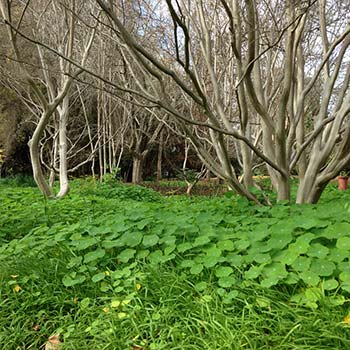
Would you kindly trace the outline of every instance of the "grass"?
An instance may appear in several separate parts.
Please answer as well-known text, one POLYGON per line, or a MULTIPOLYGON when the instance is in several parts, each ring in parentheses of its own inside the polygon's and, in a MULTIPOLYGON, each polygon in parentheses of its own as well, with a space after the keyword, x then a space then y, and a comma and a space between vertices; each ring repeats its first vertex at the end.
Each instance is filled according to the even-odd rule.
MULTIPOLYGON (((89 182, 75 181, 69 198, 46 202, 35 188, 0 182, 0 236, 4 248, 9 241, 14 246, 12 253, 2 250, 0 269, 0 348, 6 350, 41 349, 51 335, 61 333, 62 349, 128 349, 132 350, 179 349, 284 349, 297 350, 350 349, 350 335, 348 294, 339 288, 324 293, 313 308, 290 300, 303 289, 314 291, 317 286, 310 288, 303 283, 288 285, 283 283, 264 289, 257 280, 245 280, 243 271, 236 269, 234 274, 238 282, 233 289, 218 287, 215 269, 204 268, 202 272, 193 274, 179 264, 190 257, 194 250, 182 253, 175 251, 175 257, 166 262, 158 263, 139 257, 134 268, 132 259, 121 263, 119 252, 106 251, 106 255, 97 260, 74 267, 68 265, 74 255, 93 253, 95 250, 80 250, 71 244, 79 241, 78 234, 82 233, 84 237, 106 237, 117 230, 131 233, 135 239, 138 232, 149 237, 157 233, 161 239, 170 233, 185 240, 180 243, 190 242, 204 231, 219 235, 231 230, 255 232, 262 223, 270 222, 273 228, 279 222, 297 218, 304 223, 304 230, 316 234, 324 230, 316 225, 318 221, 347 224, 345 215, 337 211, 347 205, 348 195, 330 187, 319 206, 279 206, 271 209, 255 207, 235 197, 201 198, 164 198, 149 190, 137 187, 95 186, 89 182), (85 283, 67 287, 62 282, 67 273, 81 269, 84 265, 87 270, 85 283), (102 271, 104 280, 94 283, 90 277, 102 271), (121 278, 110 279, 114 272, 125 271, 121 278), (70 239, 72 231, 76 241, 70 239), (230 300, 227 294, 234 291, 230 300), (197 287, 205 281, 205 287, 197 287)), ((161 247, 158 242, 150 250, 161 247)))

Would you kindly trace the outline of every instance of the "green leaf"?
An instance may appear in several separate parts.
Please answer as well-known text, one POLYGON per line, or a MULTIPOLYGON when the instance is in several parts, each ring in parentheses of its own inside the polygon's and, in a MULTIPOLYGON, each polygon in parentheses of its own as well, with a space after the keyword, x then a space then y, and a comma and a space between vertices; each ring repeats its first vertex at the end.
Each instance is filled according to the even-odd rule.
POLYGON ((195 261, 187 259, 185 260, 183 260, 180 264, 181 267, 184 268, 190 268, 195 265, 195 261))
POLYGON ((269 263, 271 262, 271 258, 270 254, 266 253, 264 254, 258 254, 254 257, 254 261, 258 263, 263 264, 269 263))
POLYGON ((228 254, 225 258, 225 261, 233 266, 237 266, 238 267, 242 265, 243 261, 243 257, 241 255, 230 253, 232 254, 228 254))
POLYGON ((324 281, 323 282, 323 289, 326 290, 333 290, 337 288, 339 284, 338 283, 335 279, 329 279, 324 281))
POLYGON ((263 273, 266 278, 271 280, 275 279, 277 280, 281 280, 287 277, 288 273, 286 270, 285 265, 281 263, 271 263, 263 268, 263 273))
POLYGON ((336 245, 337 248, 344 250, 350 250, 350 237, 341 237, 339 238, 338 239, 336 245))
POLYGON ((72 246, 73 244, 77 250, 84 250, 94 245, 100 241, 95 237, 89 237, 87 238, 83 238, 72 242, 72 246))
POLYGON ((267 242, 267 246, 271 248, 272 249, 282 249, 285 247, 292 241, 293 237, 290 232, 281 232, 279 233, 273 233, 272 232, 271 237, 267 242))
POLYGON ((164 258, 161 250, 157 250, 153 252, 148 256, 148 258, 152 264, 157 264, 162 263, 164 258))
POLYGON ((124 243, 130 247, 135 247, 137 246, 141 243, 143 236, 144 235, 140 232, 134 232, 127 234, 123 235, 123 237, 124 243))
POLYGON ((263 266, 251 266, 249 270, 245 272, 245 278, 248 279, 254 279, 261 275, 261 273, 263 266))
POLYGON ((250 242, 246 240, 242 239, 237 241, 234 243, 236 249, 240 251, 245 250, 250 246, 250 242))
POLYGON ((316 286, 319 282, 320 280, 319 275, 311 271, 304 271, 300 273, 300 277, 307 285, 316 286))
POLYGON ((205 235, 197 237, 193 243, 194 248, 195 247, 203 245, 205 245, 211 241, 211 238, 209 237, 210 236, 205 235))
POLYGON ((326 247, 318 243, 313 243, 315 244, 311 244, 308 251, 307 250, 307 255, 311 257, 322 258, 326 257, 329 252, 329 249, 326 247))
POLYGON ((158 243, 159 239, 158 235, 152 234, 154 235, 147 235, 143 237, 143 245, 146 247, 150 247, 154 246, 158 243))
POLYGON ((346 258, 349 256, 349 251, 342 249, 336 248, 332 248, 328 256, 328 258, 330 261, 337 262, 337 263, 341 262, 346 258))
POLYGON ((201 273, 203 269, 203 265, 201 264, 195 264, 191 267, 190 272, 190 273, 196 275, 201 273))
POLYGON ((313 259, 311 265, 310 270, 320 276, 331 276, 333 273, 336 267, 334 263, 325 259, 313 259))
POLYGON ((94 251, 90 252, 86 254, 85 253, 84 259, 84 263, 86 264, 96 260, 104 257, 105 255, 105 250, 99 248, 94 251))
POLYGON ((105 274, 104 272, 99 272, 101 273, 98 273, 93 276, 92 277, 91 279, 93 283, 96 283, 104 279, 106 275, 105 274))
POLYGON ((296 259, 291 265, 293 269, 299 272, 310 270, 309 269, 311 263, 311 259, 307 257, 304 256, 300 256, 296 258, 296 259))
POLYGON ((80 265, 82 262, 83 258, 82 256, 79 256, 72 258, 67 265, 67 268, 70 269, 75 266, 80 265))
POLYGON ((116 247, 120 247, 124 246, 124 243, 122 239, 118 239, 116 240, 104 240, 102 243, 102 247, 106 249, 111 249, 116 247))
POLYGON ((215 273, 216 277, 220 278, 222 277, 226 277, 232 274, 233 273, 233 269, 231 267, 225 266, 219 266, 215 271, 215 273))
POLYGON ((150 251, 148 250, 139 250, 136 255, 136 258, 139 259, 143 259, 147 257, 150 253, 150 251))
POLYGON ((207 249, 204 249, 202 250, 207 253, 205 254, 209 257, 220 257, 222 253, 221 249, 217 248, 215 245, 207 249))
POLYGON ((83 299, 82 299, 79 304, 80 304, 80 308, 83 310, 87 308, 90 304, 90 299, 91 298, 87 297, 83 299))
POLYGON ((211 268, 215 266, 220 261, 220 257, 216 256, 205 256, 203 260, 203 263, 206 268, 211 268))
POLYGON ((194 287, 196 290, 200 292, 205 290, 207 287, 208 283, 203 281, 204 282, 201 282, 197 283, 194 287))
POLYGON ((269 288, 275 285, 277 285, 280 280, 279 278, 275 276, 276 277, 271 277, 263 279, 260 283, 260 285, 264 288, 269 288))
POLYGON ((178 252, 182 253, 189 250, 193 247, 191 243, 187 242, 183 243, 182 243, 177 246, 177 248, 178 252))
POLYGON ((225 251, 233 251, 234 249, 234 245, 232 241, 230 240, 225 240, 217 242, 217 246, 220 250, 225 251))
POLYGON ((80 284, 84 282, 86 278, 84 275, 77 275, 74 271, 73 273, 67 274, 63 277, 62 281, 64 286, 66 287, 70 287, 75 285, 80 284))
POLYGON ((236 278, 232 276, 229 276, 225 277, 221 277, 218 281, 218 285, 223 288, 229 288, 233 286, 236 282, 236 278))
POLYGON ((129 248, 124 250, 117 256, 120 261, 124 263, 126 263, 131 259, 133 258, 136 252, 136 250, 134 249, 129 249, 129 248))
POLYGON ((327 227, 322 234, 322 237, 324 237, 328 239, 336 239, 340 238, 346 234, 350 233, 350 225, 349 223, 345 223, 339 222, 338 223, 334 223, 334 224, 327 227))

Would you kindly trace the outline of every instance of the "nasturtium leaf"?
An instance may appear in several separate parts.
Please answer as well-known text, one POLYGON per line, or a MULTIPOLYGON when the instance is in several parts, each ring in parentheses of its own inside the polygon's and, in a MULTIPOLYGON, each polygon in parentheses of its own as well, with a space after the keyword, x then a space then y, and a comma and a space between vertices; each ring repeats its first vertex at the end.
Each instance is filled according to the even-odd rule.
POLYGON ((342 261, 344 262, 339 262, 337 265, 339 271, 344 272, 349 272, 350 274, 350 262, 348 261, 342 261))
POLYGON ((72 258, 67 265, 67 268, 70 269, 75 266, 80 265, 82 262, 83 257, 82 256, 79 256, 72 258))
POLYGON ((215 266, 220 261, 220 257, 216 256, 205 256, 203 259, 203 263, 206 268, 211 268, 215 266))
POLYGON ((319 259, 321 259, 326 257, 329 252, 329 249, 321 244, 319 243, 313 243, 315 244, 311 244, 307 252, 307 255, 311 257, 321 258, 319 259))
POLYGON ((251 266, 249 270, 245 272, 245 278, 248 279, 254 279, 261 275, 261 273, 263 266, 251 266))
POLYGON ((222 277, 226 277, 232 274, 233 273, 233 269, 231 267, 225 266, 219 266, 215 271, 215 273, 216 277, 220 278, 222 277))
POLYGON ((300 277, 307 285, 316 286, 319 282, 320 280, 319 275, 311 271, 304 271, 300 273, 300 277))
POLYGON ((204 282, 198 282, 200 283, 195 284, 194 288, 198 291, 200 292, 205 290, 207 287, 208 283, 203 281, 204 282))
POLYGON ((339 263, 340 262, 342 262, 345 258, 349 257, 349 251, 347 250, 336 248, 332 248, 328 256, 328 260, 339 263))
POLYGON ((159 239, 159 236, 154 234, 152 235, 145 235, 142 242, 145 247, 150 247, 154 246, 158 243, 159 239))
POLYGON ((272 249, 282 249, 288 245, 292 240, 293 238, 291 233, 289 232, 277 232, 279 233, 273 232, 271 235, 270 239, 266 242, 266 245, 272 249))
POLYGON ((191 243, 187 242, 179 244, 177 246, 178 253, 179 252, 181 253, 189 250, 193 247, 191 243))
POLYGON ((79 284, 83 283, 85 281, 86 277, 83 275, 77 275, 74 271, 73 273, 67 274, 63 277, 62 281, 64 286, 69 287, 79 284))
POLYGON ((336 245, 337 248, 345 250, 349 250, 350 252, 350 237, 342 237, 338 238, 336 245))
POLYGON ((105 274, 104 272, 100 272, 102 273, 98 273, 93 276, 92 277, 91 279, 93 283, 96 283, 104 279, 106 275, 105 274))
POLYGON ((222 240, 217 243, 217 246, 220 250, 225 251, 233 251, 234 249, 234 245, 232 241, 230 240, 222 240))
POLYGON ((234 244, 236 249, 240 251, 245 250, 250 246, 250 242, 247 240, 242 239, 237 241, 234 244))
POLYGON ((104 240, 102 243, 102 247, 106 249, 111 249, 116 247, 120 247, 124 246, 124 244, 123 240, 120 238, 116 240, 104 240))
POLYGON ((201 264, 195 264, 191 267, 190 272, 190 273, 196 275, 196 274, 200 274, 201 273, 203 269, 203 265, 201 264))
POLYGON ((303 219, 298 222, 297 226, 306 230, 310 230, 311 228, 318 227, 326 227, 327 225, 328 224, 318 219, 313 218, 309 218, 303 217, 303 219))
POLYGON ((236 278, 232 276, 225 276, 227 277, 223 277, 219 278, 218 283, 219 286, 223 288, 229 288, 233 286, 236 282, 236 278))
POLYGON ((309 269, 311 263, 311 259, 305 256, 300 256, 295 259, 295 260, 291 265, 293 269, 299 272, 310 270, 309 269))
POLYGON ((338 283, 335 279, 329 279, 324 281, 323 282, 323 289, 326 290, 333 290, 337 288, 339 284, 338 283))
POLYGON ((222 253, 221 249, 217 248, 215 245, 213 246, 203 250, 206 254, 208 256, 220 257, 222 253))
MULTIPOLYGON (((324 237, 328 239, 336 239, 340 238, 344 236, 344 232, 346 234, 350 233, 350 224, 348 223, 337 222, 327 227, 322 234, 322 237, 324 237)), ((337 247, 343 249, 345 248, 337 247)), ((348 249, 350 248, 346 248, 344 249, 348 249)))
POLYGON ((237 254, 231 253, 225 257, 225 261, 233 266, 237 266, 238 267, 242 265, 243 261, 243 260, 242 256, 237 254))
POLYGON ((140 232, 135 231, 137 232, 131 232, 123 235, 123 239, 126 245, 130 247, 134 247, 138 246, 141 242, 143 237, 143 234, 140 232))
POLYGON ((75 246, 75 249, 80 250, 84 250, 94 245, 100 241, 95 237, 86 237, 88 238, 84 238, 77 240, 73 241, 72 244, 73 245, 75 246))
POLYGON ((139 250, 136 255, 136 258, 139 259, 143 259, 147 257, 150 253, 150 251, 146 249, 147 250, 139 250))
POLYGON ((164 256, 163 258, 163 254, 161 250, 156 250, 149 255, 148 259, 149 259, 151 263, 155 264, 159 264, 159 263, 163 262, 164 256))
POLYGON ((171 246, 175 245, 176 241, 176 237, 171 235, 169 235, 162 237, 159 241, 159 243, 164 244, 166 246, 171 246))
POLYGON ((83 310, 87 308, 89 306, 90 302, 90 298, 89 297, 85 297, 87 298, 82 299, 79 304, 81 309, 83 310))
POLYGON ((269 299, 265 297, 257 297, 256 300, 257 305, 262 308, 270 308, 271 304, 271 303, 270 299, 269 299))
POLYGON ((346 292, 350 293, 350 282, 345 282, 341 283, 341 286, 342 290, 346 291, 346 292))
POLYGON ((164 251, 164 255, 169 255, 176 249, 176 245, 174 244, 175 245, 171 245, 165 248, 164 251))
POLYGON ((217 288, 216 292, 219 296, 224 297, 222 296, 227 295, 227 291, 223 288, 217 288))
POLYGON ((285 265, 281 263, 272 263, 263 267, 263 273, 266 278, 269 279, 273 280, 274 279, 281 280, 287 277, 288 273, 286 270, 285 265))
POLYGON ((248 233, 249 241, 252 242, 256 242, 264 240, 264 239, 270 235, 270 232, 267 225, 265 224, 258 224, 256 225, 255 225, 251 232, 248 233))
POLYGON ((274 276, 272 277, 266 278, 261 281, 260 284, 263 288, 269 288, 275 285, 277 285, 280 280, 278 277, 274 276))
POLYGON ((120 261, 124 263, 126 263, 131 259, 133 258, 136 252, 136 250, 134 249, 130 249, 128 248, 124 250, 117 256, 120 261))
POLYGON ((268 253, 264 254, 258 254, 254 257, 254 261, 258 263, 263 264, 269 263, 271 262, 271 258, 270 254, 266 254, 268 253))
POLYGON ((292 249, 288 248, 289 249, 285 250, 285 254, 283 254, 279 260, 275 259, 273 260, 279 261, 284 264, 289 265, 290 265, 298 258, 300 254, 296 251, 292 249))
POLYGON ((294 243, 289 244, 288 250, 289 250, 298 254, 302 254, 306 253, 309 248, 309 242, 300 240, 299 240, 294 243))
POLYGON ((310 271, 311 271, 322 277, 327 276, 331 276, 333 273, 336 267, 334 263, 325 259, 313 259, 311 263, 310 271))
POLYGON ((184 268, 190 268, 195 265, 195 261, 193 260, 185 259, 187 260, 183 260, 180 264, 181 267, 184 268))
POLYGON ((203 245, 205 245, 211 241, 211 239, 208 235, 204 235, 202 236, 198 236, 193 243, 194 248, 195 247, 203 245))
POLYGON ((283 283, 290 284, 290 285, 295 284, 297 284, 298 283, 300 279, 298 275, 297 274, 293 272, 289 272, 287 277, 283 280, 283 283))
POLYGON ((94 251, 90 252, 86 254, 85 253, 84 259, 84 263, 86 264, 104 257, 105 255, 105 250, 99 248, 94 251))
POLYGON ((350 273, 348 272, 341 272, 339 275, 339 279, 344 282, 350 283, 350 273))
POLYGON ((333 295, 327 298, 327 302, 329 302, 331 306, 339 306, 344 305, 347 301, 343 295, 333 295))

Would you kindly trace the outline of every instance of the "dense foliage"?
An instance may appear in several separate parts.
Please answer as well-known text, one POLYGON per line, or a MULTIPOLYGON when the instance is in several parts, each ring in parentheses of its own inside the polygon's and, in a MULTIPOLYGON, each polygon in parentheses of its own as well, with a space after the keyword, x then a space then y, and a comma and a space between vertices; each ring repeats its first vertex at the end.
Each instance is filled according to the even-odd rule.
POLYGON ((52 333, 62 333, 65 349, 117 348, 145 349, 327 349, 350 345, 350 335, 343 330, 350 322, 347 312, 348 294, 350 290, 350 221, 347 208, 348 194, 329 187, 324 199, 318 206, 306 205, 292 206, 281 204, 271 207, 259 207, 229 193, 223 197, 204 198, 164 197, 146 188, 116 184, 97 184, 87 181, 75 181, 70 197, 52 201, 44 200, 36 188, 12 186, 9 182, 0 183, 0 227, 1 291, 2 295, 0 345, 5 349, 39 347, 52 333))

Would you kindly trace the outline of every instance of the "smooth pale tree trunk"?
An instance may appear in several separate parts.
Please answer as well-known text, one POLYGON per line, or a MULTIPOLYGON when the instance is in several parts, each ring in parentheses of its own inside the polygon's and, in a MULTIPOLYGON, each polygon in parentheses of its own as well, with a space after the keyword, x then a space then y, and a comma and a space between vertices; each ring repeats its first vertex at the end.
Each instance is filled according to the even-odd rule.
POLYGON ((133 156, 132 178, 132 183, 134 184, 138 184, 142 182, 143 168, 143 157, 141 156, 133 156))
POLYGON ((30 155, 33 173, 33 177, 38 187, 42 193, 45 197, 50 198, 55 197, 50 187, 46 181, 45 177, 43 173, 40 158, 40 146, 39 148, 40 139, 52 113, 51 111, 45 111, 42 115, 36 128, 31 139, 29 140, 28 144, 30 152, 30 155))
POLYGON ((157 166, 156 181, 159 182, 162 178, 162 165, 163 147, 163 129, 160 134, 159 144, 158 151, 157 162, 157 166))
POLYGON ((58 199, 64 197, 69 191, 69 187, 67 157, 67 122, 69 110, 69 97, 67 94, 62 101, 62 106, 58 107, 59 117, 59 154, 60 162, 59 173, 60 189, 57 195, 58 199))

